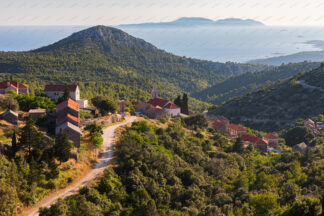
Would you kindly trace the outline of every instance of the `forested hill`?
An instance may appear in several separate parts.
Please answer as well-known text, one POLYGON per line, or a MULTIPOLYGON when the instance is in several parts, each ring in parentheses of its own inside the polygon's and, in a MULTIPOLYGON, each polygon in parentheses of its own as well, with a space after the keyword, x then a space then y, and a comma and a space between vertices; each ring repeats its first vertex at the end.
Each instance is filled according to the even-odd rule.
POLYGON ((252 93, 239 97, 230 100, 218 108, 211 109, 209 113, 212 115, 223 115, 229 118, 234 122, 241 123, 252 128, 267 131, 278 131, 288 126, 294 125, 294 124, 298 118, 304 118, 313 117, 318 115, 324 113, 324 87, 317 78, 324 77, 323 65, 320 67, 309 72, 297 75, 286 81, 280 82, 252 93))
POLYGON ((46 82, 86 82, 97 81, 117 83, 142 89, 150 89, 152 85, 163 86, 162 95, 173 96, 177 93, 199 91, 231 76, 253 71, 264 69, 265 66, 257 65, 229 63, 218 63, 176 56, 159 49, 148 43, 143 40, 133 37, 122 31, 117 29, 103 26, 97 26, 72 34, 71 36, 51 45, 27 52, 0 52, 0 76, 7 74, 15 75, 13 77, 23 78, 29 80, 40 80, 46 82))
POLYGON ((258 72, 250 72, 231 77, 204 90, 200 92, 194 93, 192 96, 200 100, 214 104, 218 105, 232 98, 244 95, 250 92, 255 91, 261 88, 275 83, 280 80, 283 80, 298 74, 302 72, 306 72, 319 67, 320 63, 308 62, 302 62, 300 63, 288 64, 275 67, 268 68, 262 71, 258 72))

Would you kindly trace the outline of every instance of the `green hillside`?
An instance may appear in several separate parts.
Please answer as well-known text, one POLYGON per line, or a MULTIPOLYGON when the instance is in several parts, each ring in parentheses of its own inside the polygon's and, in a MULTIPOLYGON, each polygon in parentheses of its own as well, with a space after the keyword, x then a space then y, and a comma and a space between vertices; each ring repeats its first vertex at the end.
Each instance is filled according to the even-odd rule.
MULTIPOLYGON (((148 90, 154 85, 163 87, 160 90, 162 96, 174 98, 178 94, 182 92, 190 93, 194 91, 198 91, 213 85, 231 76, 262 69, 266 66, 258 66, 246 64, 226 63, 218 63, 176 56, 159 49, 141 39, 135 38, 120 30, 113 28, 102 26, 97 26, 72 34, 71 36, 49 46, 26 52, 0 52, 0 78, 11 75, 15 78, 21 78, 29 81, 36 80, 41 83, 66 83, 75 82, 79 83, 98 82, 104 82, 124 85, 133 87, 139 90, 148 90)), ((91 89, 96 93, 99 89, 91 89)))
POLYGON ((279 131, 285 127, 293 125, 298 118, 304 118, 316 116, 324 113, 324 90, 319 88, 311 88, 300 85, 298 81, 303 80, 305 81, 307 85, 319 84, 319 80, 314 77, 324 77, 323 64, 322 66, 312 71, 298 75, 286 81, 280 82, 252 93, 239 97, 230 100, 221 106, 220 107, 211 109, 209 113, 212 115, 223 115, 229 118, 234 122, 241 123, 252 128, 267 131, 279 131))
POLYGON ((320 63, 304 62, 292 64, 283 65, 278 67, 268 68, 262 71, 258 72, 250 72, 235 76, 231 77, 204 90, 200 92, 194 93, 192 96, 200 100, 210 103, 218 105, 232 98, 244 95, 245 94, 275 83, 280 80, 284 80, 301 72, 309 71, 318 67, 320 63))
POLYGON ((56 216, 60 215, 83 216, 125 215, 140 216, 223 216, 227 215, 244 216, 251 216, 322 215, 322 194, 320 189, 323 178, 323 144, 316 146, 305 155, 295 154, 290 151, 285 151, 281 154, 275 154, 263 155, 256 151, 253 147, 239 150, 235 146, 240 145, 240 141, 230 144, 226 137, 217 134, 212 138, 211 133, 204 137, 201 133, 201 129, 188 132, 179 123, 169 124, 165 130, 146 122, 136 122, 122 133, 121 138, 116 145, 115 152, 117 165, 105 170, 104 176, 92 185, 81 188, 79 192, 63 200, 59 200, 49 208, 41 209, 40 216, 56 216))

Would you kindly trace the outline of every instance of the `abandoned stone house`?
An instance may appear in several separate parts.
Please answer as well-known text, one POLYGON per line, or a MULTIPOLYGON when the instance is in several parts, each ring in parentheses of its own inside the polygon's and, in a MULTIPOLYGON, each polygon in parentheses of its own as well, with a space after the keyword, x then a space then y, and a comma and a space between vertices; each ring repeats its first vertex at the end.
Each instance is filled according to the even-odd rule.
POLYGON ((7 111, 1 114, 1 119, 2 119, 12 124, 16 125, 18 124, 18 120, 19 116, 18 113, 17 113, 13 111, 8 109, 7 111))
POLYGON ((66 134, 69 140, 73 143, 75 147, 79 148, 80 146, 81 141, 81 137, 82 133, 79 127, 69 122, 66 122, 56 127, 56 133, 57 135, 60 131, 61 130, 66 134))

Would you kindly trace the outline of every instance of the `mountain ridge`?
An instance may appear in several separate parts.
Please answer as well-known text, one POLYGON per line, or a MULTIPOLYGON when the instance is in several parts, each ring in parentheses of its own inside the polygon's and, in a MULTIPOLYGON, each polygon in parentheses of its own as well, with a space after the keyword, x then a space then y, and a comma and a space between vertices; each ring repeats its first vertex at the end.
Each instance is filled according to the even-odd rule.
POLYGON ((254 129, 266 131, 277 131, 295 125, 296 120, 300 118, 310 118, 318 115, 324 113, 324 93, 313 86, 323 88, 324 85, 317 86, 320 82, 314 82, 314 78, 324 77, 324 66, 322 63, 320 67, 311 71, 299 74, 285 81, 280 81, 276 83, 258 90, 239 97, 233 98, 219 107, 212 108, 209 112, 210 115, 223 115, 229 118, 234 122, 243 124, 254 129), (312 88, 307 87, 302 83, 297 81, 304 80, 307 84, 312 86, 312 88))
POLYGON ((162 27, 173 26, 178 27, 201 26, 209 25, 218 26, 265 26, 263 23, 255 20, 250 19, 230 18, 224 19, 220 19, 215 21, 207 18, 199 17, 181 17, 181 18, 168 22, 158 22, 131 24, 124 24, 116 26, 121 28, 126 27, 162 27))

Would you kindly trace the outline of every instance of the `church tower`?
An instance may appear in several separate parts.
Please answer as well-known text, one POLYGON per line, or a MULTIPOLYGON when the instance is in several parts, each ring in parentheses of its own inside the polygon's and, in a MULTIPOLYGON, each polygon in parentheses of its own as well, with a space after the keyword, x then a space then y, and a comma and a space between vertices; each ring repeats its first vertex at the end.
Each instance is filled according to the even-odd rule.
POLYGON ((155 87, 153 87, 151 93, 151 99, 159 98, 158 97, 158 93, 155 87))

